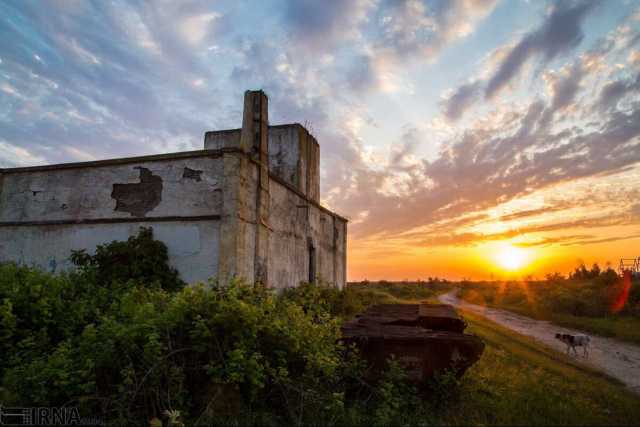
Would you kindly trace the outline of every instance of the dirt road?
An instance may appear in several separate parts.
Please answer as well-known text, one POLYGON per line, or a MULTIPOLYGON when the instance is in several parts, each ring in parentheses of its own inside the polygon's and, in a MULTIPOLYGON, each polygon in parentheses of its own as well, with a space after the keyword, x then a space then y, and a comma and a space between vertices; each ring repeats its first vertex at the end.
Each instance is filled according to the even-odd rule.
POLYGON ((584 332, 555 325, 547 321, 536 320, 504 310, 489 308, 465 302, 457 297, 457 289, 439 297, 440 301, 481 315, 499 324, 523 335, 531 337, 550 347, 563 352, 566 351, 566 345, 555 339, 555 333, 586 334, 591 337, 590 351, 588 359, 582 356, 582 349, 578 348, 578 361, 596 368, 621 381, 635 392, 640 394, 640 346, 625 343, 614 339, 601 337, 584 332))

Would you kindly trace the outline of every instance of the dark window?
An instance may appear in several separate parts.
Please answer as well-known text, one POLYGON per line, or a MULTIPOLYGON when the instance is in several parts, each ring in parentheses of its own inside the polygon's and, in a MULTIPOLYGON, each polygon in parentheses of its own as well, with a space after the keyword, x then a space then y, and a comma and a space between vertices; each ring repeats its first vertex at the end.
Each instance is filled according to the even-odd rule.
POLYGON ((316 250, 312 243, 310 243, 309 246, 309 269, 308 267, 309 275, 309 283, 315 283, 316 279, 316 250))

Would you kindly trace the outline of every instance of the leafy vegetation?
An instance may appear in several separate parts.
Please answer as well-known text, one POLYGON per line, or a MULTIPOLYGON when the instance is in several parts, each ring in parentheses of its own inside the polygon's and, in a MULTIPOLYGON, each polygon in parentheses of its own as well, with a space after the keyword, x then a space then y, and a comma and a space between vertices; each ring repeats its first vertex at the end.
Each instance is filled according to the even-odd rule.
POLYGON ((557 274, 549 275, 545 281, 478 282, 468 282, 461 286, 461 295, 466 301, 510 310, 521 314, 539 319, 549 320, 561 325, 582 329, 600 335, 613 337, 640 344, 640 282, 636 280, 631 284, 625 284, 612 269, 602 270, 595 264, 590 270, 581 265, 567 278, 557 274))
MULTIPOLYGON (((164 419, 171 423, 264 424, 386 424, 416 403, 415 393, 399 368, 392 365, 379 389, 367 382, 366 368, 355 351, 340 344, 340 317, 351 316, 365 307, 354 291, 306 285, 277 294, 263 287, 236 282, 185 287, 167 265, 166 248, 154 240, 150 230, 144 229, 127 242, 116 242, 100 247, 94 256, 75 252, 74 261, 81 267, 77 272, 56 276, 13 264, 0 265, 0 354, 0 403, 9 406, 77 406, 83 415, 101 417, 113 423, 150 422, 164 419)), ((379 299, 374 292, 367 301, 379 299)))
POLYGON ((393 359, 377 384, 369 382, 366 366, 355 350, 340 344, 340 323, 375 302, 423 301, 449 289, 448 283, 360 284, 341 290, 325 286, 305 285, 277 294, 260 286, 234 282, 185 287, 167 265, 166 248, 153 240, 152 231, 144 229, 131 240, 102 246, 94 256, 76 252, 73 259, 80 267, 78 272, 56 276, 12 264, 0 265, 0 403, 7 406, 77 406, 82 416, 99 417, 111 423, 166 425, 200 424, 333 425, 556 423, 633 423, 639 415, 639 398, 626 394, 619 384, 575 366, 556 353, 539 349, 532 343, 470 315, 472 329, 489 343, 483 358, 460 380, 446 371, 432 381, 423 395, 407 382, 405 373, 393 359))
POLYGON ((151 228, 141 227, 139 233, 123 242, 116 241, 103 245, 98 245, 94 255, 87 254, 85 250, 73 251, 71 255, 71 260, 82 272, 84 278, 90 278, 102 287, 120 286, 131 281, 139 283, 144 283, 146 287, 159 287, 172 292, 181 288, 186 284, 179 278, 177 270, 168 265, 168 250, 162 242, 153 239, 153 232, 151 228))
POLYGON ((493 322, 469 312, 462 312, 469 325, 468 331, 476 334, 482 338, 486 345, 484 353, 479 362, 469 369, 460 382, 457 399, 440 414, 439 422, 444 424, 467 425, 634 425, 640 415, 640 398, 616 382, 577 363, 569 357, 540 345, 533 340, 508 330, 493 322))

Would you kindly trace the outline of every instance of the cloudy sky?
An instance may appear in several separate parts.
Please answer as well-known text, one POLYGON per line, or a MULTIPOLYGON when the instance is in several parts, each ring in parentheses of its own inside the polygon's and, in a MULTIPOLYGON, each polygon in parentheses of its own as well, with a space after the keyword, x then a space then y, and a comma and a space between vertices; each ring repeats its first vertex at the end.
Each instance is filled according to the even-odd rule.
POLYGON ((301 122, 320 140, 323 203, 349 218, 349 279, 412 279, 433 276, 484 278, 508 274, 500 266, 500 256, 514 248, 528 260, 518 274, 568 271, 580 261, 616 264, 621 256, 640 257, 640 2, 620 0, 555 2, 514 0, 367 0, 179 1, 44 1, 8 0, 0 1, 0 168, 201 149, 205 130, 239 127, 243 90, 263 88, 270 98, 270 123, 301 122))

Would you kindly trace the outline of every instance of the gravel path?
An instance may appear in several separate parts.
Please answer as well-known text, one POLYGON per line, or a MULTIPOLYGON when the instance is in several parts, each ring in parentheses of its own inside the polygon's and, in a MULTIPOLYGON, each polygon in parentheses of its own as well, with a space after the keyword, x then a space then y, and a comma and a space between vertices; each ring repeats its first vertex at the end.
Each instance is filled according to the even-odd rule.
POLYGON ((635 392, 640 394, 640 346, 626 343, 610 338, 599 337, 586 332, 555 325, 547 321, 536 320, 504 310, 485 307, 469 303, 458 298, 456 289, 448 293, 439 296, 440 301, 481 315, 499 324, 523 335, 531 337, 550 347, 563 352, 566 351, 566 345, 554 338, 556 333, 579 334, 588 334, 591 338, 589 358, 582 357, 582 348, 578 348, 578 355, 576 359, 583 363, 596 368, 621 381, 635 392))

